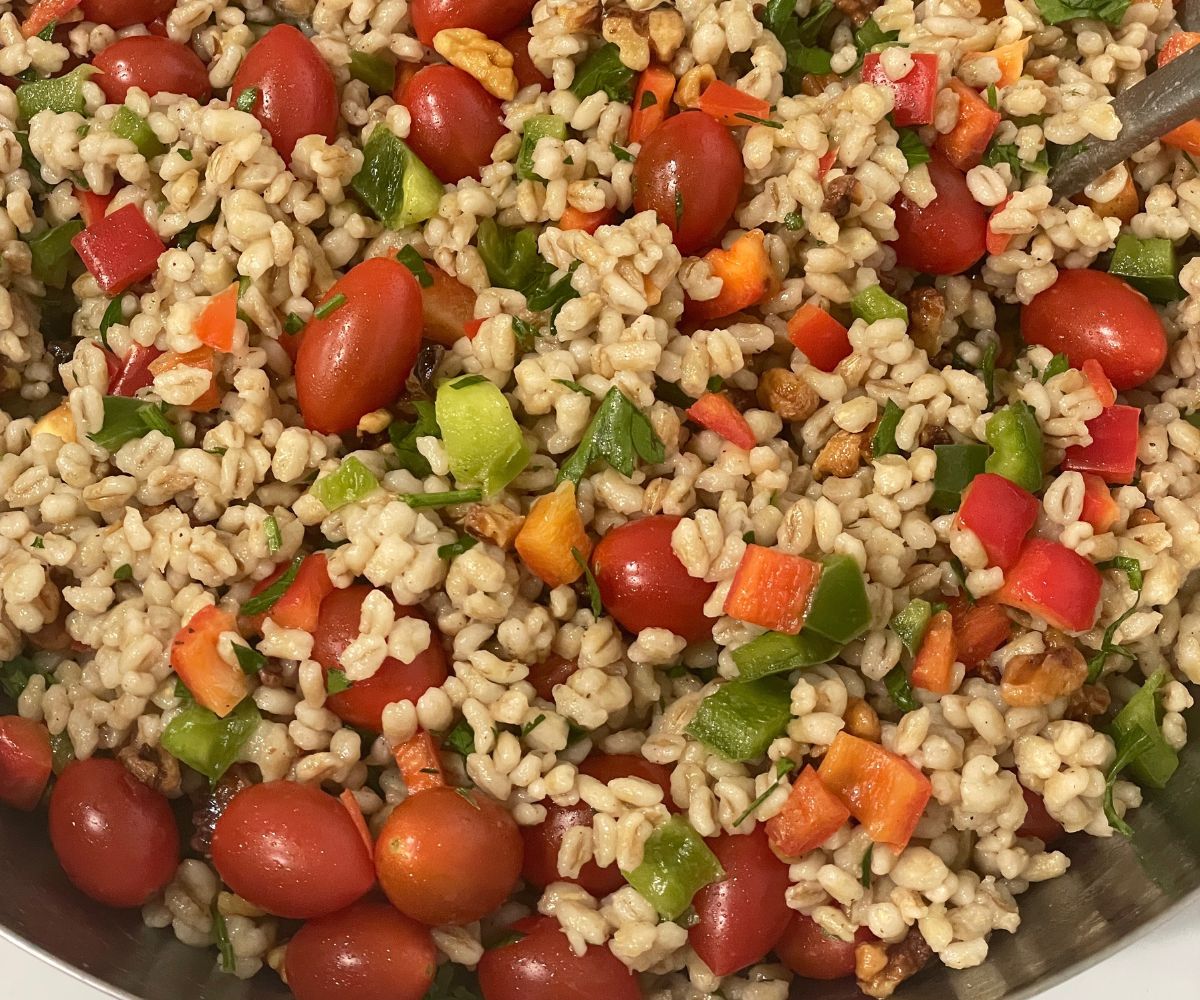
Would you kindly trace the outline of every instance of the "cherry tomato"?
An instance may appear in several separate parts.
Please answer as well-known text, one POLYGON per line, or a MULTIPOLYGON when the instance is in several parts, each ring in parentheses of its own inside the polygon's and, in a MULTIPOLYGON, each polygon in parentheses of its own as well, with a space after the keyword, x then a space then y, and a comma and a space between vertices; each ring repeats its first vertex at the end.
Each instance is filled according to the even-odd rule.
POLYGON ((553 703, 553 688, 559 684, 566 683, 569 677, 577 671, 578 667, 577 661, 565 659, 557 654, 552 653, 543 661, 530 667, 528 679, 540 698, 553 703))
POLYGON ((170 12, 175 7, 175 0, 83 0, 81 7, 85 20, 96 22, 115 28, 119 28, 148 23, 170 12))
POLYGON ((434 37, 439 31, 449 28, 474 28, 493 38, 498 38, 528 18, 534 5, 534 0, 412 0, 409 6, 414 31, 423 45, 432 46, 434 37))
POLYGON ((354 430, 363 415, 389 405, 400 395, 420 349, 422 322, 420 289, 410 270, 392 258, 369 258, 354 267, 330 288, 324 303, 334 306, 323 318, 314 317, 305 328, 296 363, 297 398, 307 426, 322 433, 336 433, 354 430))
POLYGON ((485 1000, 641 1000, 642 994, 635 975, 606 947, 590 945, 582 956, 576 955, 554 917, 528 917, 515 923, 514 930, 524 935, 514 942, 485 951, 478 967, 479 983, 485 1000))
POLYGON ((607 784, 616 778, 636 777, 657 785, 663 790, 663 802, 670 810, 675 811, 671 793, 671 770, 663 765, 650 761, 639 755, 594 753, 585 759, 579 766, 579 771, 607 784))
POLYGON ((1062 839, 1066 834, 1061 824, 1050 815, 1041 796, 1037 793, 1022 786, 1022 792, 1027 808, 1025 820, 1017 832, 1020 837, 1036 837, 1048 845, 1062 839))
POLYGON ((1125 390, 1136 387, 1157 373, 1166 359, 1167 347, 1164 329, 1158 313, 1146 298, 1121 279, 1101 271, 1087 270, 1062 270, 1054 284, 1036 296, 1021 312, 1021 334, 1026 342, 1066 354, 1073 367, 1080 367, 1089 357, 1097 360, 1116 389, 1125 390))
POLYGON ((286 163, 290 162, 293 150, 299 139, 309 134, 319 134, 332 141, 336 135, 339 110, 336 89, 332 73, 313 43, 296 28, 285 23, 272 28, 250 48, 235 75, 230 90, 230 101, 235 104, 244 92, 252 88, 258 91, 252 112, 271 136, 273 146, 286 163))
POLYGON ((524 88, 535 84, 543 90, 552 89, 552 81, 543 74, 535 65, 529 53, 530 31, 528 27, 519 27, 508 33, 501 42, 514 56, 513 70, 517 78, 519 88, 524 88))
POLYGON ((456 183, 466 177, 479 178, 482 168, 491 162, 492 151, 497 141, 506 134, 500 101, 487 92, 478 81, 462 70, 448 65, 436 65, 423 68, 398 85, 394 95, 396 102, 408 108, 411 118, 410 132, 406 141, 415 153, 443 183, 456 183))
POLYGON ((468 328, 474 319, 474 312, 477 296, 473 290, 435 265, 428 263, 427 270, 432 283, 421 290, 423 313, 423 338, 451 348, 461 338, 468 335, 468 328))
POLYGON ((759 825, 748 835, 722 835, 706 842, 726 872, 725 879, 702 888, 692 900, 698 920, 689 931, 689 940, 693 949, 715 975, 725 976, 763 959, 779 940, 788 926, 793 912, 787 905, 785 894, 789 884, 788 867, 773 854, 763 825, 759 825))
POLYGON ((592 554, 592 568, 599 587, 604 608, 628 631, 635 632, 652 627, 665 628, 693 643, 710 639, 714 620, 705 616, 702 609, 716 585, 690 576, 671 548, 671 534, 681 518, 669 515, 657 515, 630 522, 609 531, 601 540, 592 554))
POLYGON ((896 214, 895 224, 899 235, 893 243, 899 265, 933 275, 953 275, 963 273, 984 255, 988 211, 974 200, 966 184, 965 175, 938 153, 934 153, 928 165, 930 178, 937 193, 935 200, 922 209, 901 195, 891 204, 896 214))
POLYGON ((827 935, 810 916, 796 913, 775 948, 780 960, 797 975, 811 979, 830 980, 848 977, 855 973, 855 946, 875 939, 866 928, 859 928, 852 943, 847 943, 827 935))
POLYGON ((429 789, 404 800, 389 816, 376 843, 375 859, 379 881, 386 895, 400 911, 430 926, 470 923, 497 909, 508 897, 519 880, 522 861, 522 842, 518 827, 506 809, 481 791, 443 787, 429 789))
POLYGON ((729 223, 740 196, 743 174, 742 155, 726 128, 703 112, 689 111, 667 119, 646 138, 634 167, 634 203, 637 211, 652 211, 674 232, 674 241, 681 253, 692 254, 716 242, 729 223))
POLYGON ((27 811, 34 809, 40 801, 50 777, 53 759, 48 731, 43 724, 16 716, 2 716, 0 720, 0 803, 27 811))
POLYGON ((287 983, 296 1000, 423 1000, 436 973, 437 953, 429 930, 383 901, 362 900, 343 910, 305 923, 288 944, 286 956, 287 983))
MULTIPOLYGON (((429 646, 408 665, 388 656, 376 673, 368 679, 354 682, 351 687, 327 698, 326 706, 344 721, 354 726, 381 731, 383 709, 390 703, 406 699, 415 703, 429 688, 441 685, 449 674, 446 656, 434 628, 429 646)), ((359 636, 360 607, 373 588, 367 585, 355 585, 343 590, 335 590, 322 601, 311 655, 325 670, 340 669, 338 658, 347 645, 359 636)), ((396 606, 397 619, 411 617, 425 619, 424 613, 419 607, 396 606)))
POLYGON ((110 103, 123 104, 130 88, 137 87, 151 95, 163 92, 187 95, 204 104, 211 96, 207 68, 191 48, 174 41, 152 35, 123 37, 93 58, 93 65, 102 72, 94 78, 110 103))
POLYGON ((277 916, 304 919, 327 915, 350 905, 370 889, 375 879, 370 855, 349 813, 337 800, 315 787, 284 780, 246 787, 234 797, 216 824, 212 844, 212 860, 223 880, 241 896, 277 916))
POLYGON ((179 833, 167 798, 138 781, 117 760, 94 758, 70 763, 59 777, 51 793, 49 808, 50 838, 56 854, 69 879, 90 898, 110 906, 124 908, 140 906, 171 881, 179 862, 179 833))

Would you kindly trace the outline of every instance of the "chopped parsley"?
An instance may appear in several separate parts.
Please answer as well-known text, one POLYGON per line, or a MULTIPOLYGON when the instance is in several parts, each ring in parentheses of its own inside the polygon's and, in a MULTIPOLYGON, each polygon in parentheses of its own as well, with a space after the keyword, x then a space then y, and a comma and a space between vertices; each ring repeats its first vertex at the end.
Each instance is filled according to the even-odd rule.
POLYGON ((252 113, 260 95, 260 90, 255 87, 250 87, 243 90, 237 97, 235 102, 235 106, 237 110, 247 113, 252 113))
POLYGON ((440 559, 452 559, 466 552, 478 544, 478 539, 468 535, 464 535, 459 537, 456 541, 440 546, 437 551, 437 554, 440 559))
POLYGON ((233 651, 240 667, 245 674, 250 675, 257 674, 267 663, 267 657, 250 646, 237 643, 233 643, 233 651))
POLYGON ((245 616, 251 617, 268 612, 283 595, 295 580, 303 559, 303 555, 297 555, 283 574, 269 586, 260 593, 249 598, 240 606, 240 613, 245 616))
POLYGON ((314 316, 319 319, 325 319, 347 302, 346 296, 342 293, 338 293, 317 308, 314 313, 314 316))
POLYGON ((739 826, 756 811, 779 786, 784 776, 796 769, 796 763, 789 758, 784 757, 777 761, 775 767, 776 779, 762 794, 757 797, 733 823, 734 828, 739 826))
POLYGON ((637 408, 615 385, 609 390, 585 432, 578 447, 560 470, 557 482, 569 479, 578 485, 593 461, 602 460, 627 477, 632 476, 637 457, 650 464, 656 464, 663 461, 665 453, 663 444, 655 432, 648 417, 637 408))
POLYGON ((587 561, 577 548, 571 547, 572 556, 583 571, 590 602, 590 607, 595 618, 600 618, 604 612, 599 588, 595 577, 587 561))
POLYGON ((416 419, 410 422, 394 421, 388 428, 389 440, 395 453, 393 467, 408 471, 418 478, 424 478, 431 475, 432 470, 427 460, 417 449, 416 442, 419 437, 433 436, 440 437, 440 430, 436 421, 433 403, 423 400, 413 403, 417 413, 416 419))
POLYGON ((277 519, 270 514, 264 521, 264 530, 269 554, 277 553, 282 544, 282 538, 277 519))
POLYGON ((340 669, 335 668, 328 671, 326 682, 326 690, 329 695, 335 695, 347 690, 352 686, 344 671, 340 669))
POLYGON ((412 246, 404 246, 397 254, 397 260, 405 266, 414 276, 422 288, 430 288, 433 284, 433 279, 429 272, 424 260, 412 246))

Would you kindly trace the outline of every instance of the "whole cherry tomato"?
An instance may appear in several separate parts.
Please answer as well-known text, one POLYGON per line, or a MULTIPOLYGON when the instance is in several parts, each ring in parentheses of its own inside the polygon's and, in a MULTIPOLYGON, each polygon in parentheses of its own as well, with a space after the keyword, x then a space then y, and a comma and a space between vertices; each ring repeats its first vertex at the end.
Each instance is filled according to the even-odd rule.
POLYGON ((1 716, 0 721, 0 803, 27 811, 33 810, 41 800, 52 771, 53 758, 49 736, 45 725, 17 716, 1 716))
POLYGON ((212 95, 206 66, 191 48, 169 39, 151 35, 124 37, 99 53, 92 61, 94 66, 101 71, 94 79, 104 92, 109 103, 123 104, 129 88, 138 87, 151 96, 162 92, 186 95, 201 103, 206 103, 212 95))
POLYGON ((253 97, 252 112, 270 135, 275 149, 288 164, 296 143, 306 135, 319 134, 331 141, 336 135, 339 111, 336 89, 332 73, 313 43, 296 28, 287 24, 279 24, 272 28, 250 48, 235 75, 230 90, 230 101, 235 104, 251 89, 258 91, 253 97))
POLYGON ((620 778, 636 777, 657 785, 663 790, 663 803, 673 812, 676 808, 672 800, 671 787, 671 771, 666 766, 650 761, 639 755, 631 754, 615 754, 593 753, 579 765, 580 773, 588 775, 604 783, 620 778))
POLYGON ((671 547, 671 534, 681 518, 669 515, 658 515, 640 519, 610 530, 601 540, 592 554, 592 566, 604 607, 630 633, 653 627, 668 629, 692 643, 710 639, 714 620, 703 615, 703 606, 713 592, 715 585, 689 575, 671 547))
POLYGON ((59 777, 51 793, 49 809, 50 838, 56 854, 69 879, 89 897, 112 907, 139 907, 170 882, 179 863, 179 833, 167 798, 138 781, 117 760, 94 758, 70 763, 59 777))
POLYGON ((856 932, 854 942, 848 943, 829 936, 807 915, 796 913, 775 948, 780 960, 797 975, 810 979, 831 980, 848 977, 855 973, 855 945, 875 939, 865 927, 856 932))
POLYGON ((1017 832, 1020 837, 1036 837, 1048 845, 1061 839, 1066 835, 1063 826, 1049 814, 1042 797, 1037 793, 1022 786, 1022 792, 1027 808, 1025 820, 1017 832))
POLYGON ((288 944, 286 956, 287 984, 297 1000, 423 1000, 436 973, 437 954, 430 930, 382 901, 362 900, 343 910, 305 923, 288 944))
POLYGON ((787 928, 794 911, 787 906, 785 893, 789 885, 788 867, 772 853, 764 826, 759 825, 748 835, 723 834, 706 842, 726 872, 724 879, 701 888, 692 901, 698 921, 689 929, 689 941, 693 949, 715 975, 725 976, 763 959, 779 940, 787 928))
POLYGON ((284 780, 246 787, 234 797, 216 824, 212 844, 212 860, 223 880, 239 895, 275 915, 302 920, 327 915, 354 903, 370 889, 375 879, 370 855, 351 816, 339 802, 316 787, 284 780))
POLYGON ((546 659, 530 667, 528 680, 533 686, 539 697, 547 701, 553 702, 553 688, 559 684, 566 683, 569 677, 577 671, 578 667, 577 661, 566 659, 552 652, 546 659))
POLYGON ((543 74, 535 65, 529 53, 529 47, 531 36, 529 27, 518 27, 503 37, 502 43, 514 56, 513 70, 517 78, 519 88, 524 88, 535 84, 544 90, 552 89, 552 81, 543 74))
POLYGON ((474 28, 493 38, 498 38, 528 18, 534 5, 534 0, 412 0, 409 7, 414 30, 420 41, 427 46, 432 46, 434 37, 438 32, 450 28, 474 28))
POLYGON ((146 24, 170 12, 175 7, 175 0, 83 0, 81 7, 85 20, 107 25, 114 28, 121 28, 139 24, 146 24))
POLYGON ((676 245, 682 254, 692 254, 716 242, 727 226, 739 201, 743 177, 743 165, 740 152, 728 129, 703 112, 689 111, 667 119, 646 138, 634 167, 634 203, 638 212, 654 211, 660 221, 671 227, 676 245))
POLYGON ((431 926, 470 923, 497 909, 508 897, 519 880, 522 861, 522 840, 516 823, 505 808, 481 791, 439 786, 408 797, 391 813, 376 842, 375 861, 380 884, 393 905, 409 916, 431 926))
POLYGON ((953 275, 963 273, 984 255, 988 211, 971 196, 964 174, 936 151, 927 166, 937 197, 923 209, 901 195, 891 204, 896 214, 895 225, 899 235, 892 243, 899 265, 934 275, 953 275))
MULTIPOLYGON (((406 699, 415 703, 429 688, 441 685, 448 675, 447 659, 435 628, 432 633, 430 645, 408 665, 388 656, 373 677, 355 682, 347 689, 329 697, 325 705, 344 721, 356 726, 381 732, 383 709, 390 703, 406 699)), ((367 585, 355 585, 345 589, 333 591, 322 601, 311 655, 325 670, 340 669, 338 657, 347 646, 358 637, 361 605, 373 588, 367 585)), ((421 608, 396 605, 397 619, 408 617, 426 619, 421 608)))
POLYGON ((1163 324, 1157 312, 1144 296, 1122 280, 1105 272, 1090 270, 1062 270, 1054 284, 1036 296, 1021 312, 1021 334, 1026 343, 1039 345, 1066 354, 1073 367, 1080 367, 1089 357, 1097 360, 1116 389, 1125 390, 1136 387, 1157 373, 1166 359, 1167 345, 1163 324))
POLYGON ((378 257, 362 261, 334 284, 325 297, 325 305, 331 309, 321 318, 314 317, 306 326, 296 362, 297 398, 307 427, 329 434, 354 430, 363 415, 391 404, 400 394, 416 360, 421 344, 422 312, 420 289, 410 270, 392 258, 378 257))
POLYGON ((486 951, 478 966, 478 977, 484 1000, 641 1000, 642 994, 635 975, 605 946, 589 946, 582 956, 577 956, 555 918, 537 916, 523 919, 514 925, 514 930, 522 935, 518 940, 486 951))
POLYGON ((491 162, 492 151, 498 140, 506 134, 500 101, 487 92, 478 81, 462 70, 447 64, 424 67, 396 87, 395 100, 410 110, 411 122, 407 143, 426 166, 444 183, 456 183, 466 177, 479 178, 482 168, 491 162))

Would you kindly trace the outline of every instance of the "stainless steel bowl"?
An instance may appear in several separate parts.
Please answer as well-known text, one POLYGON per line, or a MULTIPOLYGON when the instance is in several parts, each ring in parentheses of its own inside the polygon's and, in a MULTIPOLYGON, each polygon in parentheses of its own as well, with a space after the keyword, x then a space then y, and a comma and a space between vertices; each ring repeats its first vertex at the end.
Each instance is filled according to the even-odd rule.
MULTIPOLYGON (((1185 750, 1179 771, 1166 791, 1147 793, 1145 805, 1135 813, 1136 840, 1074 838, 1069 847, 1073 865, 1065 877, 1033 888, 1021 898, 1022 927, 1016 935, 994 935, 988 962, 976 969, 953 973, 940 967, 913 980, 897 993, 898 1000, 1018 1000, 1050 987, 1149 932, 1187 898, 1200 896, 1200 743, 1185 750)), ((214 970, 214 953, 182 946, 169 932, 144 928, 137 913, 114 912, 89 902, 71 887, 54 861, 42 815, 27 816, 0 809, 0 932, 112 995, 133 1000, 262 1000, 289 995, 274 976, 263 974, 247 984, 214 970)), ((849 984, 804 984, 805 1000, 851 1000, 860 994, 849 984)), ((1200 724, 1200 708, 1189 714, 1192 731, 1200 724)))

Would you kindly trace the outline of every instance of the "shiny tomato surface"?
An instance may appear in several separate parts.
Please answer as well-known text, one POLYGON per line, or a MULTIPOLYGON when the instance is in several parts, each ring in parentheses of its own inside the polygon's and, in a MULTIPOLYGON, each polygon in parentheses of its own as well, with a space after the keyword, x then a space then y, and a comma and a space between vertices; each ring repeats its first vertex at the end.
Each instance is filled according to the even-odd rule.
POLYGON ((45 724, 13 715, 0 717, 0 803, 26 811, 34 809, 40 802, 52 772, 53 758, 49 735, 45 724))
POLYGON ((109 103, 123 104, 128 90, 136 86, 152 96, 162 92, 187 95, 204 104, 211 96, 207 68, 191 48, 169 39, 151 35, 124 37, 99 53, 93 60, 93 65, 101 71, 92 79, 102 88, 109 103))
POLYGON ((831 980, 853 976, 855 969, 855 949, 857 944, 874 939, 864 927, 857 931, 854 942, 848 943, 827 935, 810 916, 796 913, 775 948, 780 960, 797 975, 810 979, 831 980))
POLYGON ((892 205, 896 215, 895 225, 899 235, 891 244, 896 253, 898 265, 934 275, 955 275, 966 271, 984 255, 987 226, 987 210, 975 201, 967 186, 965 175, 936 151, 927 166, 937 197, 923 209, 900 194, 892 205))
POLYGON ((552 90, 552 81, 537 68, 529 54, 530 30, 526 27, 520 27, 510 32, 500 41, 514 56, 513 69, 518 81, 518 88, 524 88, 535 84, 544 90, 552 90))
POLYGON ((81 7, 84 19, 117 28, 121 28, 139 24, 146 24, 170 12, 175 7, 175 0, 83 0, 81 7))
POLYGON ((553 702, 553 690, 556 685, 565 683, 578 668, 577 661, 567 659, 552 653, 544 660, 530 667, 528 680, 533 686, 539 697, 547 701, 553 702))
POLYGON ((462 70, 447 64, 424 67, 397 86, 394 100, 408 108, 411 118, 410 134, 405 140, 416 154, 443 183, 456 183, 466 177, 479 178, 482 168, 491 162, 492 151, 497 141, 505 134, 500 101, 487 92, 478 81, 462 70))
POLYGON ((499 38, 529 18, 534 5, 533 0, 412 0, 409 7, 415 34, 424 45, 432 46, 434 38, 439 31, 450 28, 474 28, 493 38, 499 38))

